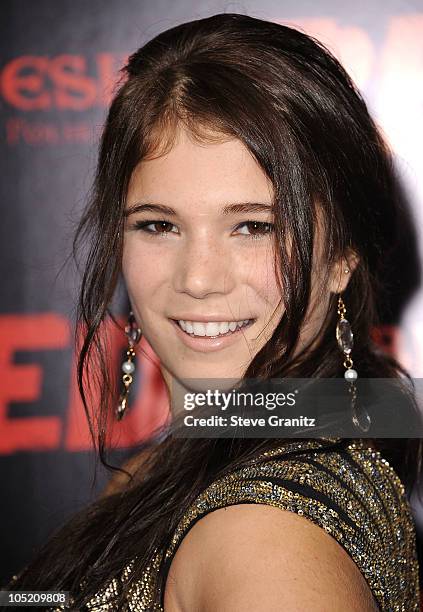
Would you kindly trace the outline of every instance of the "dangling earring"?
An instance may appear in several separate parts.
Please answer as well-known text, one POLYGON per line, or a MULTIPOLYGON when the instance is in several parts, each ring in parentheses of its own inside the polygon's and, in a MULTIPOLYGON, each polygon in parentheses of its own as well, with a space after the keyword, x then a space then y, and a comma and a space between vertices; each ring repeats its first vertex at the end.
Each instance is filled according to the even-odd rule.
MULTIPOLYGON (((355 383, 358 377, 358 373, 353 367, 353 361, 351 357, 351 353, 353 346, 353 333, 349 322, 346 318, 346 308, 341 296, 339 294, 337 312, 339 316, 336 328, 336 338, 340 349, 344 355, 344 360, 343 364, 346 369, 344 373, 344 377, 349 383, 349 392, 351 396, 351 402, 352 420, 355 427, 361 431, 365 432, 369 429, 371 421, 370 417, 366 410, 362 409, 360 415, 357 406, 357 391, 355 383)), ((344 273, 349 273, 348 267, 344 273)))
POLYGON ((341 296, 340 294, 338 297, 338 308, 337 310, 339 317, 336 329, 336 337, 339 347, 344 354, 345 359, 343 364, 346 369, 344 376, 347 381, 355 381, 358 377, 357 371, 352 368, 353 362, 350 354, 353 347, 353 333, 349 322, 346 318, 346 308, 341 296))
POLYGON ((134 314, 130 311, 127 324, 125 327, 125 333, 128 339, 128 343, 129 345, 126 354, 127 358, 122 364, 121 368, 123 373, 122 381, 124 387, 119 397, 118 406, 116 413, 117 420, 121 420, 126 412, 129 390, 133 380, 133 374, 135 370, 135 366, 133 361, 135 357, 135 353, 134 346, 140 341, 142 334, 141 330, 137 325, 134 314))

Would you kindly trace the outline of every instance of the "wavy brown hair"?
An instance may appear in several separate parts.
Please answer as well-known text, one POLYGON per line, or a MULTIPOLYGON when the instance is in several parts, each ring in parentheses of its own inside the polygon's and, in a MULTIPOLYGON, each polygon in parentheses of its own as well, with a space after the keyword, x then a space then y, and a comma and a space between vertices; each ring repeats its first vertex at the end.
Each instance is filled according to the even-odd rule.
MULTIPOLYGON (((305 377, 342 377, 343 368, 334 334, 337 318, 335 293, 317 342, 293 357, 310 299, 310 275, 318 205, 324 221, 327 267, 351 248, 360 259, 343 296, 355 335, 354 360, 362 377, 400 378, 406 374, 396 361, 378 349, 372 340, 372 329, 379 324, 376 305, 384 259, 395 240, 395 227, 401 214, 398 187, 392 155, 356 87, 339 62, 319 41, 294 28, 239 14, 220 14, 172 27, 151 40, 129 58, 103 130, 94 187, 74 244, 88 249, 80 296, 78 322, 85 331, 79 359, 78 379, 89 422, 103 462, 108 465, 104 446, 109 421, 115 410, 118 390, 104 358, 105 328, 112 314, 109 308, 121 275, 125 199, 131 174, 140 161, 163 153, 171 147, 178 126, 182 126, 200 142, 216 138, 238 138, 249 150, 273 184, 276 251, 275 264, 280 279, 285 311, 270 340, 252 359, 244 378, 305 377), (88 381, 101 391, 98 405, 91 404, 88 381), (289 254, 286 247, 288 235, 292 241, 289 254)), ((21 575, 13 588, 68 589, 76 596, 75 607, 81 606, 136 557, 137 561, 130 581, 139 580, 155 550, 168 546, 172 532, 187 506, 212 479, 282 440, 250 439, 181 439, 171 434, 158 444, 153 436, 140 447, 149 451, 148 457, 128 487, 89 506, 56 534, 21 575)), ((376 445, 410 489, 421 470, 421 440, 375 440, 376 445)), ((117 605, 122 609, 130 583, 126 583, 117 597, 117 605)), ((158 586, 163 594, 166 573, 160 568, 158 586)))

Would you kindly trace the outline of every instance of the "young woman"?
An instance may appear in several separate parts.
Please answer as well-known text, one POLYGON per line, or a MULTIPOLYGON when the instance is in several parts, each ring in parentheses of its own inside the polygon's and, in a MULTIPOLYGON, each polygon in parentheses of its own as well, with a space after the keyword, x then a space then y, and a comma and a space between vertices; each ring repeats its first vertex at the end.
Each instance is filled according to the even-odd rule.
MULTIPOLYGON (((336 59, 317 41, 295 29, 238 14, 221 14, 180 25, 158 35, 129 58, 124 80, 111 105, 102 139, 93 196, 77 236, 91 241, 80 299, 80 321, 87 329, 80 357, 79 381, 88 414, 98 426, 101 453, 110 414, 124 415, 134 368, 135 347, 142 334, 160 359, 160 368, 171 399, 174 380, 197 379, 344 378, 368 377, 401 378, 401 366, 377 350, 369 334, 377 321, 375 302, 384 255, 393 241, 398 199, 391 156, 357 89, 336 59), (105 364, 104 335, 110 304, 122 272, 133 312, 128 323, 128 357, 123 366, 125 390, 119 399, 105 364), (100 408, 91 406, 85 382, 95 380, 103 394, 100 408), (354 349, 347 326, 339 349, 336 331, 340 318, 347 319, 354 335, 354 349)), ((130 466, 131 478, 113 485, 108 493, 64 527, 9 587, 15 589, 70 590, 75 610, 165 610, 169 612, 289 611, 362 612, 419 609, 418 567, 414 527, 407 496, 420 471, 420 444, 416 441, 326 438, 306 439, 191 439, 175 435, 177 425, 171 425, 168 432, 147 442, 130 466)))

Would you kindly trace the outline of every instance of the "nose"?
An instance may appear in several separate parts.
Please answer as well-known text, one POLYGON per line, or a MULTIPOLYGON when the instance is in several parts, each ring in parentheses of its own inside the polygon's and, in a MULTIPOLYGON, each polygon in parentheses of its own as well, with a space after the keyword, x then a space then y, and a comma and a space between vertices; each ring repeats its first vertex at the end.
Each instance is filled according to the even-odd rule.
POLYGON ((209 236, 203 234, 185 243, 176 259, 173 278, 175 292, 186 293, 195 298, 203 298, 212 293, 227 294, 234 288, 236 272, 231 265, 230 253, 225 250, 221 243, 209 236))

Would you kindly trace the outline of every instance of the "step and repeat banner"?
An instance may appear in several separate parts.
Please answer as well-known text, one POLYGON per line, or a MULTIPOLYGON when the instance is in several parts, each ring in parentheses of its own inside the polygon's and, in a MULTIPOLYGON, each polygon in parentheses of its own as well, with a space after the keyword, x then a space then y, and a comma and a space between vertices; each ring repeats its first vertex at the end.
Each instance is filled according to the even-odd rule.
MULTIPOLYGON (((423 376, 423 293, 419 283, 423 221, 423 157, 420 150, 423 133, 421 117, 423 98, 423 7, 404 1, 349 2, 292 0, 233 3, 160 0, 91 1, 73 0, 3 0, 0 7, 0 118, 1 176, 0 271, 1 275, 0 332, 0 583, 6 580, 26 563, 34 551, 60 523, 99 494, 109 475, 101 468, 94 482, 95 459, 76 382, 73 324, 79 277, 70 255, 72 238, 91 185, 100 131, 120 70, 129 54, 161 31, 180 23, 222 12, 238 12, 298 27, 320 39, 340 58, 363 93, 377 121, 395 152, 405 200, 411 209, 411 221, 401 248, 390 269, 391 302, 383 305, 383 325, 379 331, 380 342, 417 377, 423 376)), ((168 417, 166 399, 155 356, 144 342, 143 346, 151 359, 139 359, 132 403, 125 419, 116 425, 111 444, 113 458, 118 465, 130 454, 133 447, 168 417)), ((111 356, 117 366, 126 340, 116 329, 116 354, 111 356)), ((127 307, 124 294, 119 298, 123 323, 127 307)), ((422 513, 416 501, 415 512, 418 525, 423 524, 422 513)))

